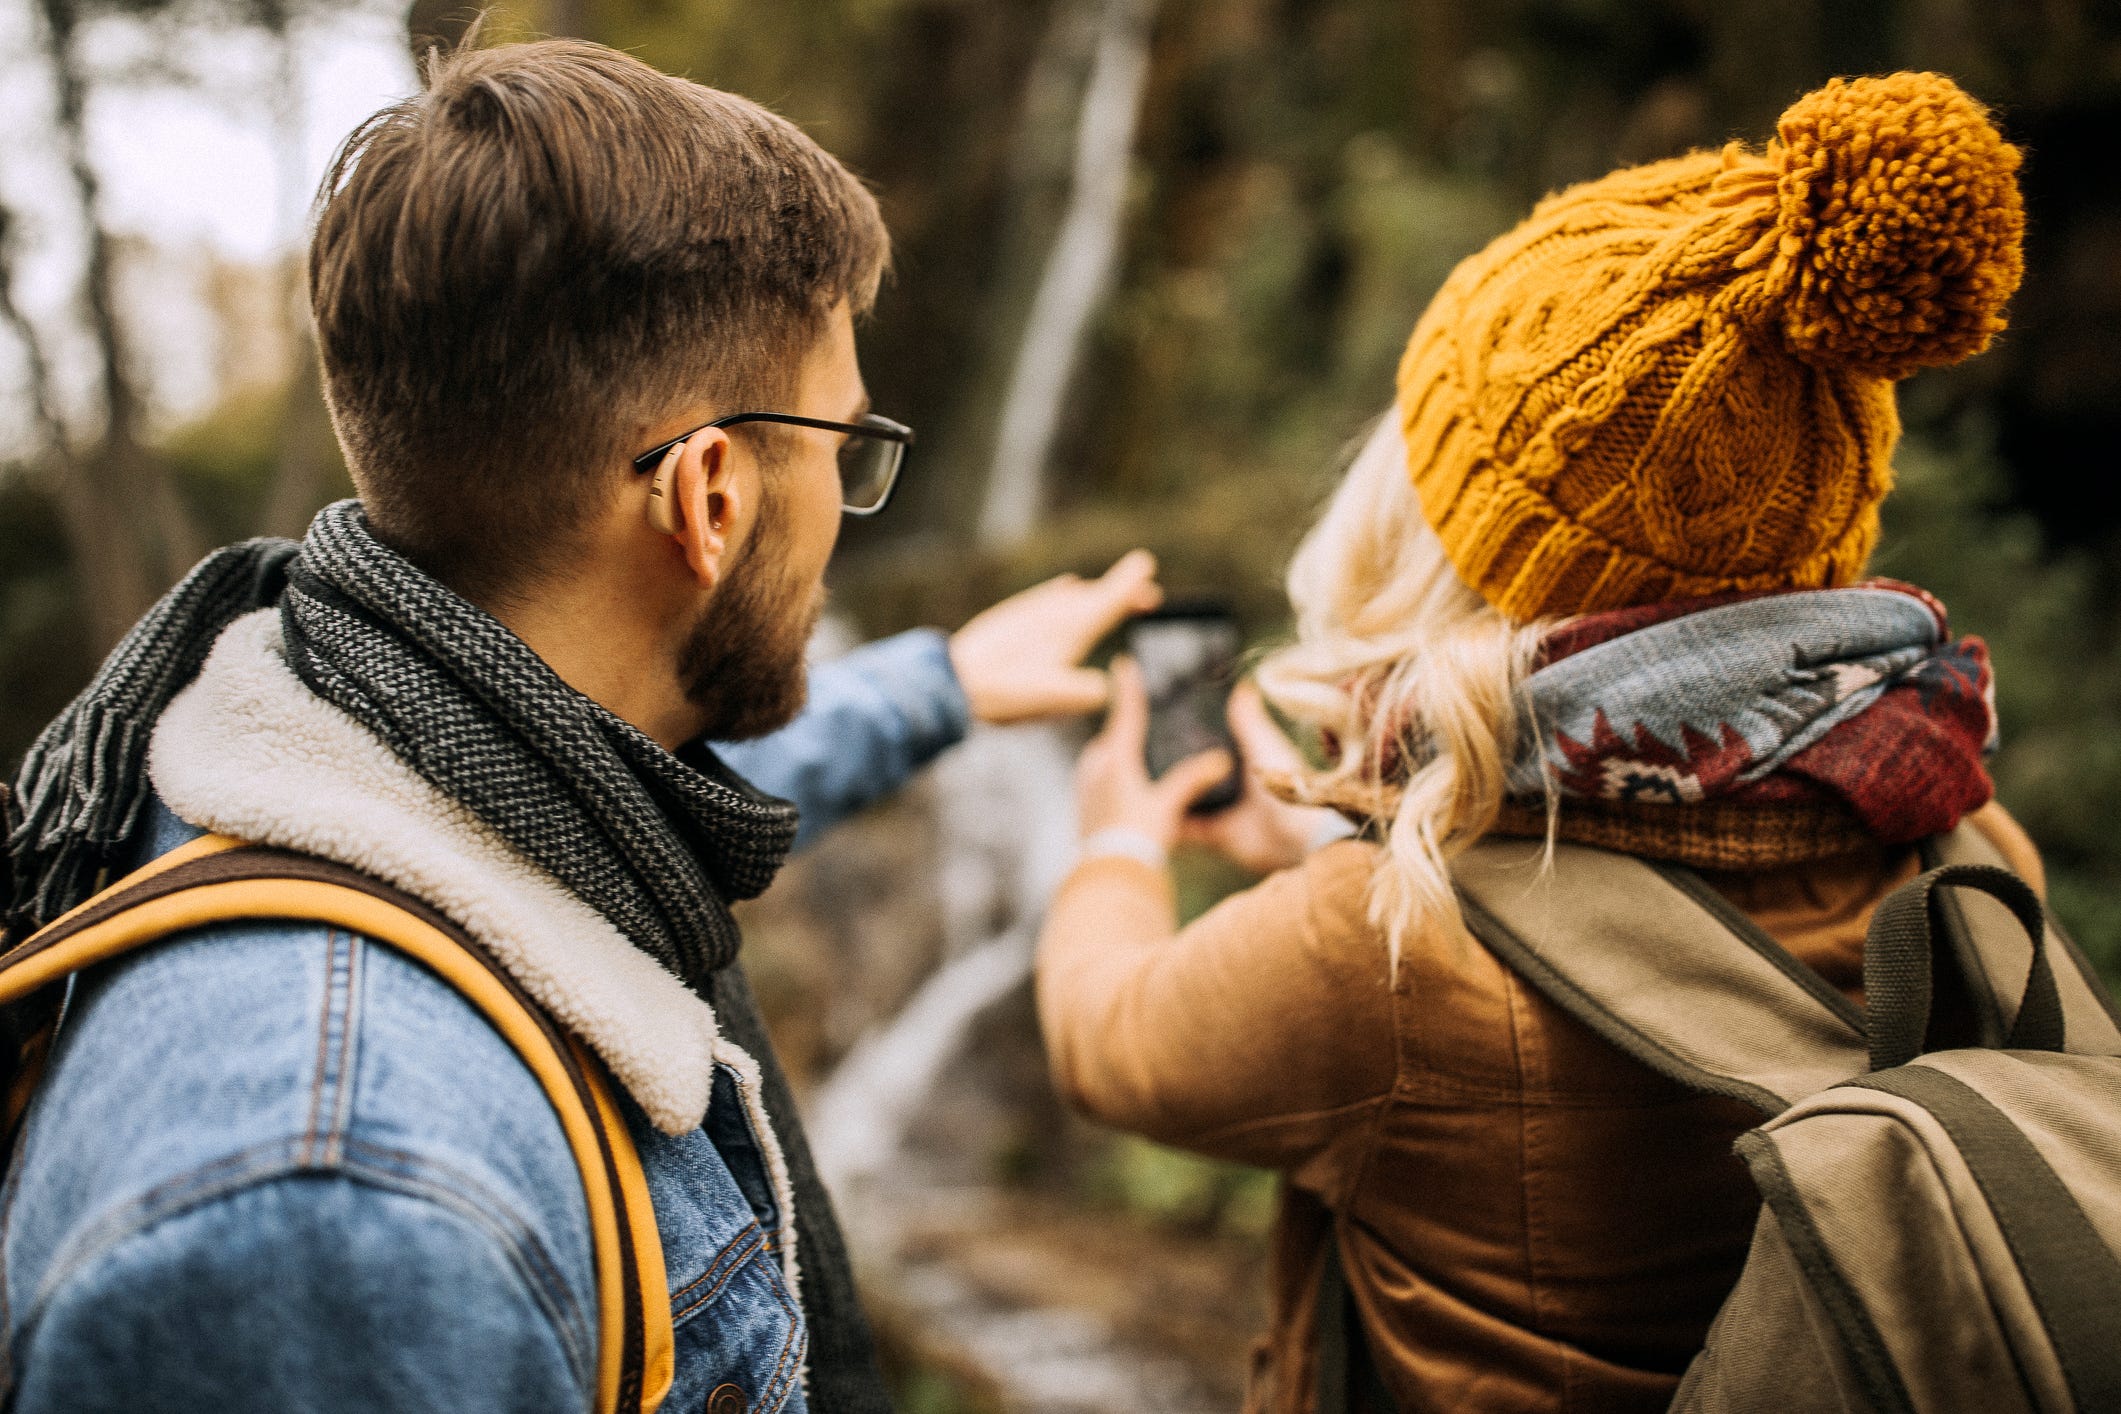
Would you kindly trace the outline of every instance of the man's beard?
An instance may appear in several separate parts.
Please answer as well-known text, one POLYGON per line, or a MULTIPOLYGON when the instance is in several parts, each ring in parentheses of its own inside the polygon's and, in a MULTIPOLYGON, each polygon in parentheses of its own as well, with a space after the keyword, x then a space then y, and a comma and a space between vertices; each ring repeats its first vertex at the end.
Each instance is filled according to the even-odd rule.
POLYGON ((679 654, 678 673, 687 698, 705 714, 701 736, 710 741, 740 741, 760 737, 785 725, 801 711, 807 699, 806 646, 822 609, 823 595, 815 589, 794 583, 782 562, 761 556, 756 538, 748 546, 695 625, 679 654))

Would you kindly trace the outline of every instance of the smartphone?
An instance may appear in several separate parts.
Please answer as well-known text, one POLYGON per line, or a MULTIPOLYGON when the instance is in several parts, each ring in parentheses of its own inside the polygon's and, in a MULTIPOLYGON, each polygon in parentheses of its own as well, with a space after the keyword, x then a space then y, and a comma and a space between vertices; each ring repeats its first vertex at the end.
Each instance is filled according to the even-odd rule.
POLYGON ((1126 650, 1140 668, 1149 702, 1145 764, 1152 778, 1161 776, 1175 764, 1201 751, 1219 747, 1229 752, 1234 764, 1230 775, 1195 801, 1192 813, 1210 814, 1236 804, 1242 789, 1242 763, 1227 721, 1227 702, 1235 683, 1243 636, 1229 608, 1211 600, 1173 600, 1128 622, 1125 634, 1126 650))

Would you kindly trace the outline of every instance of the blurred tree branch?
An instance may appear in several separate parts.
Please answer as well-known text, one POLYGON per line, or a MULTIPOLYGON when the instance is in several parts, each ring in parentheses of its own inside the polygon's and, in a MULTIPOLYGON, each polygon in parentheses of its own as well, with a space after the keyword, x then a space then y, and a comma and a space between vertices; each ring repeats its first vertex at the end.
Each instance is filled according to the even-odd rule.
POLYGON ((91 627, 101 643, 115 642, 150 597, 140 558, 127 552, 122 540, 102 524, 92 470, 77 461, 61 408, 42 334, 17 303, 14 234, 20 223, 13 213, 0 206, 0 320, 15 337, 23 352, 30 406, 42 444, 28 464, 38 486, 57 504, 76 563, 91 627))
MULTIPOLYGON (((289 254, 282 263, 277 312, 293 363, 281 412, 272 482, 257 529, 264 534, 298 537, 329 495, 339 465, 336 444, 323 396, 321 376, 307 302, 306 263, 299 254, 289 254)), ((290 247, 306 244, 300 240, 309 198, 304 169, 305 138, 300 75, 294 29, 297 9, 286 0, 243 0, 250 22, 273 39, 276 48, 271 102, 279 211, 290 247)))
POLYGON ((83 13, 74 0, 38 0, 40 50, 55 93, 53 122, 86 250, 79 298, 96 356, 95 380, 101 406, 101 425, 91 446, 77 453, 59 406, 49 358, 36 329, 12 300, 14 262, 8 262, 10 325, 28 348, 40 423, 46 435, 46 475, 62 512, 92 630, 103 645, 114 641, 163 586, 171 582, 206 551, 206 541, 166 465, 143 440, 143 403, 118 306, 114 238, 103 217, 99 177, 90 156, 87 124, 89 85, 76 38, 83 13))
MULTIPOLYGON (((36 0, 35 60, 44 66, 53 96, 49 132, 67 179, 63 191, 83 253, 75 307, 92 363, 97 418, 92 432, 70 415, 52 330, 38 327, 18 299, 20 220, 0 220, 0 321, 24 348, 28 399, 38 445, 31 459, 33 479, 59 510, 80 599, 98 651, 114 642, 161 590, 183 574, 212 544, 197 509, 182 494, 174 465, 148 434, 147 380, 132 344, 120 284, 121 247, 105 216, 103 187, 89 141, 90 108, 100 77, 87 57, 84 29, 105 16, 144 22, 225 23, 263 34, 273 43, 273 70, 267 89, 283 244, 298 244, 307 203, 300 66, 295 32, 301 6, 287 0, 36 0)), ((307 313, 303 262, 290 256, 280 270, 272 319, 290 358, 269 483, 247 529, 295 535, 332 490, 339 465, 323 401, 307 313)), ((181 63, 165 62, 156 69, 163 83, 198 82, 181 63)))

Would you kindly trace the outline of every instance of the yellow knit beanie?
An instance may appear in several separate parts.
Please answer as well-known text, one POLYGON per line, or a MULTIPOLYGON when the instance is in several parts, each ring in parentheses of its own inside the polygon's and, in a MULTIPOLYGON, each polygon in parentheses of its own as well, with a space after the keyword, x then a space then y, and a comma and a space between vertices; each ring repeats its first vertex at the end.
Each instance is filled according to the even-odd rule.
POLYGON ((2020 160, 1975 101, 1941 74, 1906 73, 1830 83, 1791 106, 1764 154, 1736 144, 1619 172, 1546 198, 1523 224, 1456 268, 1416 327, 1398 373, 1399 407, 1420 502, 1462 577, 1517 621, 1731 591, 1845 584, 1859 577, 1873 546, 1899 431, 1893 384, 1919 367, 1952 364, 1987 347, 2021 278, 2023 214, 2015 176, 2020 160))

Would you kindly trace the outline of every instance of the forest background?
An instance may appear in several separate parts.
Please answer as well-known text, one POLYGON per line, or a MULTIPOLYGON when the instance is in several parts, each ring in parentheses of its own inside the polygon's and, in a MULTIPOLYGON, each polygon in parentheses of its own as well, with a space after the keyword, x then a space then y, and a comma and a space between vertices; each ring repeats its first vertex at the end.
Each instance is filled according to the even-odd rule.
MULTIPOLYGON (((2028 275, 2007 335, 1982 359, 1904 385, 1907 440, 1876 569, 1932 588, 1994 652, 2003 741, 1993 764, 2001 795, 2046 852, 2054 908, 2110 975, 2121 979, 2121 486, 2110 462, 2121 426, 2121 6, 2095 0, 879 0, 514 0, 491 11, 489 35, 576 34, 629 48, 656 66, 758 98, 797 121, 874 185, 896 240, 895 274, 861 340, 875 406, 921 430, 899 502, 875 522, 850 522, 832 573, 837 605, 860 635, 957 621, 998 595, 1061 569, 1092 570, 1137 542, 1159 552, 1171 585, 1234 600, 1259 644, 1286 629, 1278 576, 1355 436, 1388 402, 1396 356, 1423 303, 1455 262, 1516 220, 1540 194, 1623 163, 1770 133, 1783 106, 1830 75, 1913 67, 1945 70, 1988 103, 2027 153, 2028 275)), ((141 609, 210 546, 251 533, 294 534, 346 485, 317 390, 297 261, 175 253, 121 218, 99 143, 128 91, 214 88, 212 52, 241 50, 258 76, 242 96, 282 138, 276 202, 300 212, 312 162, 291 130, 329 24, 360 7, 321 0, 8 0, 21 9, 0 26, 0 448, 0 769, 5 771, 141 609), (175 305, 203 312, 207 335, 173 356, 164 328, 175 305), (34 202, 8 165, 43 173, 34 202)), ((1119 1189, 1214 1226, 1243 1182, 1122 1152, 1119 1189)), ((412 52, 461 34, 470 10, 422 0, 363 12, 412 52)), ((852 1021, 818 1045, 823 1066, 851 1045, 852 1021)))

